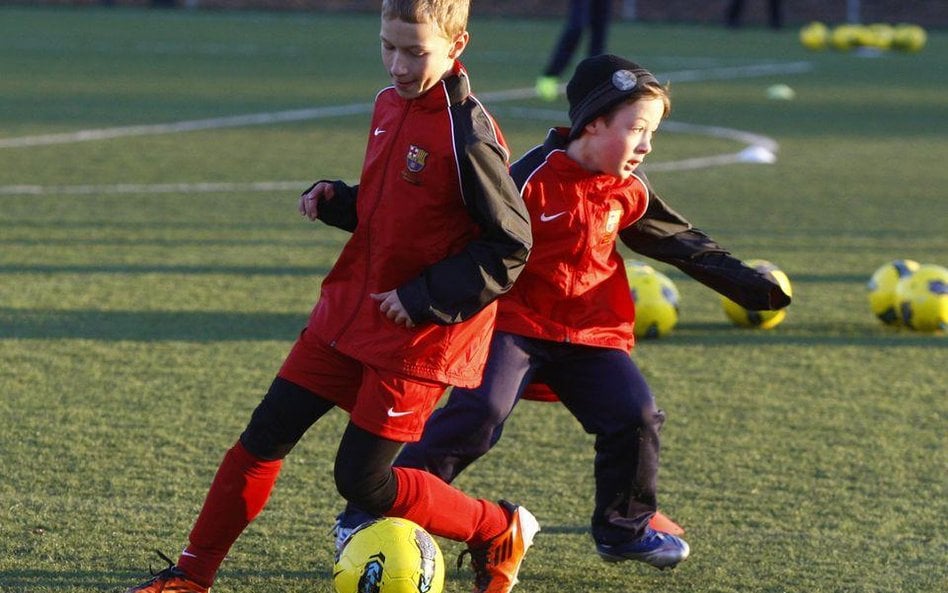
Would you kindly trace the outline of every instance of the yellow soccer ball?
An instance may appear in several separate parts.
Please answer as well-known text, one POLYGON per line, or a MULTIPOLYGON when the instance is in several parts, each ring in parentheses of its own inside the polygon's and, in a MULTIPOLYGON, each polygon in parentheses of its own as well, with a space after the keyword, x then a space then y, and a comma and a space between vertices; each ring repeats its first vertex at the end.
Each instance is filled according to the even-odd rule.
POLYGON ((444 559, 438 544, 428 532, 413 522, 399 518, 381 518, 362 525, 349 536, 336 556, 333 572, 333 582, 336 593, 441 593, 444 585, 445 571, 444 559))
POLYGON ((923 264, 911 275, 902 279, 896 284, 895 295, 899 317, 904 325, 915 330, 929 332, 948 330, 948 269, 935 264, 923 264))
POLYGON ((829 40, 830 32, 829 28, 821 22, 811 22, 800 29, 799 36, 802 45, 808 49, 815 51, 822 50, 826 48, 829 40))
MULTIPOLYGON (((753 311, 746 309, 730 299, 722 295, 721 304, 727 317, 736 325, 747 328, 764 329, 771 329, 780 324, 786 318, 786 309, 753 311)), ((767 260, 757 259, 744 262, 750 267, 766 275, 779 284, 786 294, 792 296, 791 284, 786 274, 776 266, 767 260)))
POLYGON ((909 259, 896 259, 881 266, 871 276, 867 284, 868 298, 871 311, 879 320, 888 325, 897 326, 901 324, 897 308, 895 291, 897 283, 902 279, 911 276, 919 267, 919 263, 909 259))
POLYGON ((843 24, 835 27, 831 32, 829 41, 833 48, 839 51, 848 51, 859 44, 860 40, 860 27, 855 25, 843 24))
POLYGON ((632 298, 635 303, 635 319, 632 333, 638 338, 657 338, 667 335, 678 323, 680 295, 678 289, 667 276, 646 264, 630 266, 627 262, 627 274, 632 298))
POLYGON ((654 273, 656 270, 648 263, 633 259, 626 259, 624 262, 627 275, 630 277, 635 274, 646 273, 654 273))
POLYGON ((891 25, 884 23, 874 23, 867 27, 869 32, 868 45, 881 50, 887 50, 891 48, 894 35, 894 30, 891 25))
POLYGON ((894 49, 909 52, 917 52, 924 48, 927 41, 927 33, 922 27, 912 24, 899 24, 894 29, 891 44, 894 49))

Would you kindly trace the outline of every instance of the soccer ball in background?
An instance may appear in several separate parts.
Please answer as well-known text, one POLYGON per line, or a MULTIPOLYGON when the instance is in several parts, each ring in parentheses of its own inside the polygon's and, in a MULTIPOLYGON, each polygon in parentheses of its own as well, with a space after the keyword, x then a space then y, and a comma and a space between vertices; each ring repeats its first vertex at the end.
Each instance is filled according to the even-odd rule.
POLYGON ((648 265, 634 260, 626 260, 626 269, 632 298, 635 303, 635 318, 633 333, 638 338, 655 338, 667 335, 678 323, 680 296, 676 286, 667 276, 648 265))
POLYGON ((860 41, 860 26, 849 24, 843 24, 835 27, 829 34, 829 42, 832 47, 838 51, 847 51, 859 45, 860 41))
POLYGON ((865 27, 865 38, 862 43, 870 47, 874 47, 880 50, 887 50, 891 49, 894 35, 894 30, 892 26, 886 23, 875 23, 865 27))
POLYGON ((927 33, 923 27, 913 24, 903 23, 894 27, 891 42, 891 47, 898 50, 908 52, 917 52, 924 48, 927 41, 927 33))
POLYGON ((635 274, 647 274, 654 273, 656 270, 649 264, 638 260, 630 259, 625 259, 625 265, 627 276, 630 277, 635 274))
POLYGON ((443 555, 437 543, 429 533, 413 522, 399 518, 381 518, 362 525, 351 534, 337 554, 333 571, 333 582, 336 593, 441 593, 444 585, 445 571, 443 555))
MULTIPOLYGON (((755 311, 746 309, 730 299, 722 295, 721 300, 722 308, 729 319, 738 326, 747 328, 770 329, 775 327, 783 321, 786 315, 786 309, 755 311)), ((745 264, 766 275, 779 284, 787 295, 791 295, 792 291, 789 279, 783 271, 769 261, 758 259, 745 261, 745 264)))
POLYGON ((902 323, 914 330, 931 332, 948 329, 948 269, 934 264, 922 264, 912 274, 900 279, 895 287, 896 310, 902 323))
POLYGON ((802 45, 808 49, 815 51, 826 49, 830 36, 830 30, 826 25, 821 22, 811 22, 800 29, 799 35, 802 45))
POLYGON ((895 289, 898 282, 902 279, 911 276, 919 267, 919 263, 909 259, 896 259, 881 266, 873 273, 867 285, 869 302, 872 313, 880 320, 887 325, 898 326, 901 322, 896 305, 895 289))

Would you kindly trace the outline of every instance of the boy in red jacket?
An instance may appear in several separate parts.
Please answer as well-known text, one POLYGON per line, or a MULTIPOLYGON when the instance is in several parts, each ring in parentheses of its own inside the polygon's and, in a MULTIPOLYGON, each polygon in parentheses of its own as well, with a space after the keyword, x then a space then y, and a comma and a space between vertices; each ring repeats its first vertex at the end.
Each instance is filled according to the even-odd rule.
POLYGON ((507 169, 508 155, 503 137, 490 115, 470 92, 468 76, 458 59, 470 39, 466 27, 469 2, 454 0, 383 0, 380 53, 393 84, 377 94, 359 186, 321 180, 302 193, 299 203, 300 214, 353 232, 323 284, 308 322, 237 443, 225 455, 179 561, 129 592, 206 593, 231 546, 266 503, 284 458, 311 425, 337 405, 351 414, 334 463, 335 486, 346 500, 375 514, 408 518, 437 535, 467 543, 471 554, 477 593, 507 593, 513 587, 522 559, 540 526, 523 506, 471 498, 428 472, 390 466, 403 443, 419 440, 426 420, 448 385, 472 388, 480 384, 496 313, 496 297, 509 290, 524 266, 531 243, 529 216, 507 169))
MULTIPOLYGON (((596 490, 591 532, 599 555, 606 561, 638 560, 660 568, 673 567, 688 557, 689 545, 678 536, 657 530, 650 524, 657 511, 657 478, 659 463, 659 431, 665 419, 643 376, 628 354, 633 344, 634 310, 622 257, 615 247, 617 238, 638 253, 669 263, 749 309, 779 309, 791 301, 775 281, 742 263, 664 204, 637 168, 652 150, 651 138, 670 109, 668 93, 649 71, 634 63, 610 54, 582 60, 567 87, 571 128, 553 128, 543 144, 531 150, 510 169, 531 214, 534 245, 528 264, 513 288, 500 299, 497 321, 483 383, 475 389, 454 389, 447 405, 431 416, 421 441, 405 448, 395 465, 424 468, 450 482, 469 464, 488 451, 499 440, 505 420, 532 383, 545 384, 596 439, 595 476, 596 490)), ((338 536, 367 518, 350 507, 337 522, 338 536)))

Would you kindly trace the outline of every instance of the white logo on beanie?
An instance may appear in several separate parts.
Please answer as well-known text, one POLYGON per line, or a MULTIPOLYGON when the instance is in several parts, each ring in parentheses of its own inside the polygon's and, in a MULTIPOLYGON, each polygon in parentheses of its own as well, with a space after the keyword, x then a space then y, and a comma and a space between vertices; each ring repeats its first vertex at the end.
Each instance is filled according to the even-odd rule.
POLYGON ((636 85, 637 80, 635 75, 631 70, 622 69, 614 72, 612 79, 613 86, 618 90, 624 92, 632 90, 636 85))

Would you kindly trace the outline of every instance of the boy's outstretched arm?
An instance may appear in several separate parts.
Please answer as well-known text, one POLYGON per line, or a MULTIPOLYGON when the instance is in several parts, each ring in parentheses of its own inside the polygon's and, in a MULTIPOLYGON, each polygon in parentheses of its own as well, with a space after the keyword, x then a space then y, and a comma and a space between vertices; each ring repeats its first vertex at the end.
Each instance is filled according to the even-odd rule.
POLYGON ((620 232, 620 237, 624 244, 639 254, 673 265, 701 283, 750 310, 773 310, 785 307, 791 303, 790 295, 785 294, 778 283, 734 257, 705 233, 695 228, 683 217, 667 206, 662 199, 649 188, 649 206, 643 218, 620 232))
POLYGON ((529 214, 507 168, 505 157, 496 146, 483 142, 474 142, 467 146, 459 164, 463 197, 468 212, 481 229, 481 234, 460 252, 429 267, 419 276, 398 288, 398 296, 415 323, 429 321, 440 324, 458 323, 472 316, 509 289, 524 267, 532 244, 529 214))

